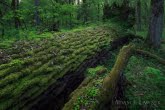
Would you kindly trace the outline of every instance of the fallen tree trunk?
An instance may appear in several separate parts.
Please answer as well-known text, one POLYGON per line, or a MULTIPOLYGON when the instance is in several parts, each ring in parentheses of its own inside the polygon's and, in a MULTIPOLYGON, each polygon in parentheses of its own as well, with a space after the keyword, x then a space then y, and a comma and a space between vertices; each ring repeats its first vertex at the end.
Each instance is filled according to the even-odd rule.
POLYGON ((134 49, 134 53, 137 54, 138 54, 149 57, 155 59, 161 63, 161 64, 165 65, 165 59, 162 58, 154 54, 147 51, 142 50, 138 49, 134 49))
POLYGON ((112 101, 115 96, 115 92, 117 89, 117 85, 121 75, 123 73, 124 69, 126 66, 130 57, 131 57, 132 51, 132 50, 134 46, 130 44, 131 45, 125 46, 120 50, 120 51, 114 66, 111 71, 108 75, 107 78, 106 76, 103 82, 103 87, 101 93, 102 91, 100 98, 101 104, 99 108, 99 109, 103 109, 108 102, 109 104, 109 101, 112 101))

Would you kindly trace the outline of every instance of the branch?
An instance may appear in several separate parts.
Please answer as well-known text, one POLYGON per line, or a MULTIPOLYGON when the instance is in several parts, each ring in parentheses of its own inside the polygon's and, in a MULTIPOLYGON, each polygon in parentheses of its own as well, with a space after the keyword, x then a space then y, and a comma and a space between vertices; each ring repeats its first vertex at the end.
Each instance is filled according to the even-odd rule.
POLYGON ((103 84, 102 88, 103 87, 101 95, 102 98, 101 99, 102 101, 100 102, 107 102, 107 100, 112 100, 115 95, 115 91, 117 90, 117 85, 121 75, 127 65, 128 61, 132 54, 132 51, 134 47, 134 45, 127 45, 129 46, 124 46, 120 51, 114 66, 113 67, 110 73, 104 78, 103 84))
POLYGON ((145 56, 150 57, 157 60, 158 61, 162 64, 165 65, 165 59, 162 58, 154 54, 147 51, 142 50, 138 49, 134 49, 134 51, 137 55, 138 54, 145 56))

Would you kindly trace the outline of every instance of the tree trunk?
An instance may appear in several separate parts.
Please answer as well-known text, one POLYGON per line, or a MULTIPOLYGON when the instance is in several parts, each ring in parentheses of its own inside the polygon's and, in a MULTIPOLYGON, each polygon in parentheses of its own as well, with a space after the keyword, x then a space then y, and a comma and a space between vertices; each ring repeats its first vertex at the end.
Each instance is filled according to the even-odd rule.
POLYGON ((100 20, 100 6, 99 2, 97 6, 98 10, 98 15, 97 16, 99 22, 100 20))
MULTIPOLYGON (((144 16, 144 21, 145 27, 148 27, 149 21, 149 14, 150 12, 149 7, 147 3, 147 0, 144 4, 145 9, 145 13, 143 14, 144 16)), ((143 9, 144 9, 144 8, 143 7, 143 9)))
POLYGON ((11 6, 14 13, 14 18, 15 28, 18 29, 20 25, 20 21, 18 17, 17 12, 19 5, 19 0, 12 0, 11 6))
POLYGON ((88 6, 86 5, 88 5, 86 1, 87 0, 83 0, 83 7, 82 5, 83 9, 84 10, 85 10, 83 13, 84 17, 83 15, 83 19, 84 25, 88 20, 88 15, 89 15, 87 11, 88 10, 88 6))
POLYGON ((163 31, 163 16, 164 10, 163 8, 164 4, 164 0, 151 0, 151 16, 150 21, 148 34, 147 38, 147 42, 150 43, 148 44, 156 48, 159 48, 161 44, 161 40, 163 31))
POLYGON ((77 4, 80 5, 80 0, 77 0, 77 4))
POLYGON ((140 31, 141 29, 141 1, 139 0, 137 1, 136 10, 136 22, 137 30, 140 31))
POLYGON ((35 10, 35 24, 38 25, 40 24, 40 21, 38 8, 39 4, 39 0, 35 0, 35 3, 34 4, 36 9, 35 10))
POLYGON ((110 18, 110 14, 111 15, 109 10, 112 8, 106 3, 104 3, 103 14, 103 19, 104 21, 110 18))

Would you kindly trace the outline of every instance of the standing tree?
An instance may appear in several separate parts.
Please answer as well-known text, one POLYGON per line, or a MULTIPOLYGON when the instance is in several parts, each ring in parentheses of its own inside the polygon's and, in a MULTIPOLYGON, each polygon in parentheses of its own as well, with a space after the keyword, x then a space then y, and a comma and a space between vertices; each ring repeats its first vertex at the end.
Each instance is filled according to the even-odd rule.
POLYGON ((136 11, 136 22, 137 30, 140 31, 141 29, 141 0, 137 0, 136 11))
POLYGON ((39 25, 40 23, 39 12, 38 9, 40 0, 39 2, 39 0, 35 0, 34 2, 35 8, 35 15, 34 13, 35 17, 35 21, 36 25, 39 25))
POLYGON ((161 40, 163 31, 163 19, 164 7, 163 9, 164 5, 164 0, 151 0, 151 16, 150 21, 148 34, 147 38, 147 42, 152 46, 156 48, 159 48, 161 44, 161 40))
POLYGON ((14 14, 14 21, 16 30, 18 27, 19 29, 20 23, 20 22, 17 11, 19 6, 19 0, 12 0, 11 6, 14 14))

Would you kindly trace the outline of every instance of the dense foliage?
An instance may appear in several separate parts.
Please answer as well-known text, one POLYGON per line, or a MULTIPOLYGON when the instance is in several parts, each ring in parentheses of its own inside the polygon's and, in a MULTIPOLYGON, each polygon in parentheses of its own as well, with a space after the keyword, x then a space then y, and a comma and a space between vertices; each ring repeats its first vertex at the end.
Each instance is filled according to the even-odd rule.
MULTIPOLYGON (((18 32, 18 28, 21 31, 25 32, 25 30, 34 30, 38 29, 39 33, 46 31, 59 31, 60 29, 67 28, 72 28, 77 26, 80 25, 99 22, 103 20, 106 12, 104 12, 105 10, 107 6, 110 7, 114 6, 115 3, 117 6, 121 6, 124 4, 128 4, 134 10, 136 10, 137 2, 137 0, 73 0, 69 1, 51 0, 1 0, 0 5, 1 10, 0 11, 0 35, 3 36, 9 36, 13 37, 18 36, 20 35, 21 38, 20 32, 18 32)), ((136 19, 140 19, 137 17, 140 17, 141 23, 136 25, 142 25, 141 27, 145 26, 144 27, 148 26, 150 13, 150 0, 140 0, 140 5, 141 5, 139 10, 141 15, 140 16, 136 16, 136 19)), ((108 13, 112 10, 106 10, 108 13)), ((137 15, 135 12, 134 16, 137 15)), ((108 9, 113 9, 111 8, 107 8, 108 9)), ((118 13, 120 12, 116 12, 114 13, 118 13)))

